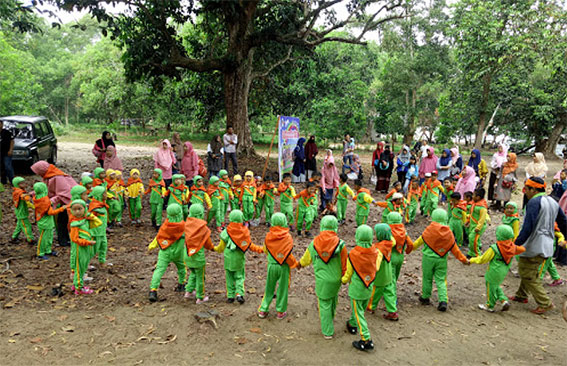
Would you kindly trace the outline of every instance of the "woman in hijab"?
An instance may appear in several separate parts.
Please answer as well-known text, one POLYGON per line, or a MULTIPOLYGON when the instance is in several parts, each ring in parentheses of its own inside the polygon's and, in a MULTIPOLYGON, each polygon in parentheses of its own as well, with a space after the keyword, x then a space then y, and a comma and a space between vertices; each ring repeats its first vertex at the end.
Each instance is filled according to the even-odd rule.
POLYGON ((223 158, 224 152, 222 140, 220 135, 215 135, 207 147, 207 152, 208 156, 207 161, 207 165, 209 174, 209 178, 213 176, 218 176, 219 171, 223 168, 223 158))
POLYGON ((467 166, 463 169, 462 176, 458 181, 455 188, 455 192, 461 193, 462 198, 466 192, 474 192, 476 185, 476 179, 475 173, 473 167, 467 166))
MULTIPOLYGON (((525 167, 526 180, 533 177, 538 177, 544 180, 546 176, 548 169, 543 153, 537 152, 532 155, 532 161, 525 167)), ((524 193, 523 200, 523 209, 527 204, 528 198, 524 193)))
POLYGON ((114 170, 123 171, 123 165, 121 161, 117 156, 116 150, 115 146, 107 146, 103 168, 106 170, 110 169, 114 170))
POLYGON ((451 153, 452 165, 451 172, 451 176, 456 176, 460 174, 463 168, 463 163, 462 156, 460 155, 458 147, 453 147, 455 148, 450 149, 451 153))
POLYGON ((181 161, 181 172, 186 178, 186 184, 190 189, 193 184, 193 180, 194 176, 198 175, 199 169, 199 157, 195 151, 191 142, 186 141, 183 146, 183 157, 181 161))
POLYGON ((398 181, 402 183, 402 187, 405 183, 406 176, 408 169, 409 165, 411 156, 410 148, 406 145, 404 145, 401 150, 397 157, 397 171, 398 181))
POLYGON ((312 174, 317 171, 316 157, 318 153, 318 148, 315 142, 315 136, 311 135, 309 139, 305 146, 306 164, 307 175, 307 179, 311 178, 312 174))
POLYGON ((306 160, 305 149, 303 145, 306 142, 305 138, 299 138, 299 139, 293 153, 294 155, 294 163, 292 173, 293 178, 293 182, 305 182, 305 166, 306 160))
POLYGON ((438 157, 436 156, 432 147, 427 148, 427 155, 422 158, 419 168, 419 172, 420 184, 422 184, 425 179, 425 173, 431 173, 436 170, 437 160, 438 162, 438 157))
POLYGON ((183 144, 181 140, 180 135, 178 132, 174 132, 172 136, 171 144, 172 146, 177 159, 180 159, 183 155, 183 144))
POLYGON ((96 140, 95 145, 93 148, 93 154, 97 157, 97 161, 101 167, 104 167, 104 160, 105 162, 107 148, 110 146, 115 146, 111 133, 107 131, 103 131, 101 139, 96 140))
POLYGON ((327 153, 324 161, 323 166, 321 173, 321 187, 322 189, 321 204, 320 208, 322 212, 326 207, 327 203, 333 200, 334 194, 334 190, 339 188, 339 175, 335 165, 335 161, 331 150, 327 150, 327 153))
POLYGON ((491 169, 489 178, 488 195, 488 199, 494 205, 496 204, 494 194, 496 185, 498 181, 498 177, 500 176, 500 170, 502 166, 507 160, 508 146, 502 143, 498 144, 498 152, 494 153, 491 159, 490 166, 491 169))
MULTIPOLYGON (((372 158, 372 164, 374 168, 376 176, 377 176, 378 178, 380 169, 379 168, 380 157, 384 150, 384 145, 386 144, 382 141, 381 141, 377 143, 377 146, 373 153, 372 158)), ((345 170, 343 166, 343 173, 345 173, 345 170)), ((378 191, 378 186, 376 186, 376 191, 378 191)))
POLYGON ((517 157, 515 153, 507 153, 507 161, 502 164, 498 178, 496 189, 495 191, 496 207, 500 209, 503 200, 504 208, 506 204, 511 198, 512 187, 513 187, 517 180, 516 173, 518 166, 517 161, 517 157))
POLYGON ((390 146, 386 145, 380 156, 377 169, 377 178, 376 191, 379 191, 383 193, 387 193, 390 184, 391 176, 393 169, 393 155, 390 150, 390 146))
POLYGON ((453 164, 453 161, 451 157, 451 151, 448 149, 444 149, 441 156, 437 161, 436 168, 438 172, 438 180, 443 182, 445 178, 450 177, 451 173, 451 169, 453 164))
POLYGON ((172 170, 176 160, 169 141, 168 139, 164 139, 161 143, 159 150, 155 153, 153 158, 155 163, 154 168, 162 170, 163 174, 162 176, 167 188, 171 184, 172 180, 172 170))
POLYGON ((485 161, 482 159, 480 151, 477 149, 473 149, 470 157, 468 162, 468 166, 472 167, 474 169, 475 173, 478 178, 479 182, 479 186, 484 186, 484 181, 488 173, 488 169, 485 161))

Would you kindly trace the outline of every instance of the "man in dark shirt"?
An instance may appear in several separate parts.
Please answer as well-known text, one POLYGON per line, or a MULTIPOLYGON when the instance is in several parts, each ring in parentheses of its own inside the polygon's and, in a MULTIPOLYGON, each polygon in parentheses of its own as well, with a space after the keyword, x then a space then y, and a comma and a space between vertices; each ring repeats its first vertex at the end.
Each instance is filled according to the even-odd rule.
POLYGON ((3 128, 3 121, 0 120, 0 162, 1 180, 2 184, 7 184, 7 178, 11 185, 11 182, 14 177, 14 173, 12 165, 12 155, 14 144, 14 140, 12 134, 9 130, 3 128))

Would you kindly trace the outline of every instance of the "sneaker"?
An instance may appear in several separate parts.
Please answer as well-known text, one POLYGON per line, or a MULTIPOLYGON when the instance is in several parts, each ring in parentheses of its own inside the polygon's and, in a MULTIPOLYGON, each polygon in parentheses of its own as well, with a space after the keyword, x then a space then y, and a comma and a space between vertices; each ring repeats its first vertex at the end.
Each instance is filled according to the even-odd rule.
POLYGON ((30 240, 32 241, 27 241, 27 244, 31 246, 35 246, 36 245, 36 241, 34 240, 30 240))
POLYGON ((191 291, 193 292, 185 292, 184 298, 194 298, 196 294, 196 291, 191 291))
POLYGON ((87 287, 84 287, 80 290, 75 289, 74 293, 76 294, 74 295, 83 295, 92 294, 94 291, 91 289, 87 287))
POLYGON ((531 312, 538 315, 542 315, 546 313, 548 311, 555 309, 555 307, 553 303, 551 305, 547 307, 539 306, 535 309, 531 310, 531 312))
POLYGON ((429 305, 430 303, 430 299, 428 298, 426 299, 420 296, 419 298, 419 302, 423 305, 429 305))
POLYGON ((223 231, 222 226, 221 228, 220 226, 216 228, 217 232, 220 233, 223 231))
POLYGON ((117 226, 121 228, 123 227, 123 224, 121 222, 117 222, 117 226))
POLYGON ((439 302, 438 307, 437 306, 438 311, 444 312, 446 311, 448 306, 447 303, 448 302, 439 302))
POLYGON ((236 301, 240 303, 241 304, 243 304, 245 302, 245 298, 241 295, 237 295, 236 297, 236 301))
POLYGON ((355 327, 351 326, 348 320, 347 319, 346 326, 347 330, 350 334, 354 334, 353 335, 357 333, 358 331, 357 327, 355 327))
POLYGON ((175 289, 175 292, 184 292, 185 290, 185 284, 178 284, 175 289))
POLYGON ((332 340, 333 338, 333 336, 331 335, 329 336, 325 335, 323 336, 325 340, 332 340))
POLYGON ((37 259, 45 261, 45 260, 49 260, 49 257, 46 255, 42 255, 44 256, 37 256, 37 259))
POLYGON ((374 345, 372 341, 371 340, 367 341, 364 341, 360 340, 358 341, 353 341, 352 346, 353 344, 353 347, 361 351, 369 351, 374 349, 374 345))
POLYGON ((282 320, 286 318, 287 316, 287 312, 278 312, 277 314, 277 318, 278 320, 282 320))
POLYGON ((56 257, 58 256, 58 252, 56 251, 52 251, 51 253, 47 253, 47 255, 56 257))
POLYGON ((83 278, 83 281, 88 282, 92 281, 93 279, 93 278, 88 276, 85 274, 83 278))
POLYGON ((10 243, 13 244, 18 244, 19 242, 19 238, 15 237, 17 238, 11 238, 10 243))
POLYGON ((89 265, 88 268, 88 270, 94 270, 95 268, 95 266, 91 265, 89 265))
POLYGON ((547 285, 549 286, 554 287, 562 285, 565 283, 565 280, 561 279, 557 279, 547 285))
POLYGON ((205 303, 209 301, 209 298, 210 297, 206 296, 202 299, 198 299, 196 300, 196 304, 201 304, 205 303))
POLYGON ((158 301, 158 298, 157 291, 153 290, 149 292, 149 301, 153 303, 158 301))
POLYGON ((267 317, 268 316, 268 312, 258 311, 257 315, 258 315, 259 318, 263 319, 267 317))
POLYGON ((503 301, 502 303, 502 307, 501 311, 508 311, 510 309, 511 305, 508 301, 503 301))
POLYGON ((235 302, 235 298, 228 298, 227 301, 227 303, 234 303, 235 302))
POLYGON ((311 233, 308 231, 306 231, 305 234, 305 236, 309 238, 312 237, 311 233))
POLYGON ((298 236, 302 236, 302 234, 301 230, 298 230, 297 233, 298 236))
POLYGON ((383 314, 383 318, 387 320, 396 321, 400 320, 398 315, 397 312, 388 312, 387 314, 383 314))
POLYGON ((528 299, 526 298, 519 298, 515 296, 511 297, 510 300, 512 300, 512 301, 521 303, 526 304, 528 303, 528 299))
POLYGON ((491 308, 484 304, 479 304, 478 307, 479 309, 492 313, 494 313, 494 308, 491 308))

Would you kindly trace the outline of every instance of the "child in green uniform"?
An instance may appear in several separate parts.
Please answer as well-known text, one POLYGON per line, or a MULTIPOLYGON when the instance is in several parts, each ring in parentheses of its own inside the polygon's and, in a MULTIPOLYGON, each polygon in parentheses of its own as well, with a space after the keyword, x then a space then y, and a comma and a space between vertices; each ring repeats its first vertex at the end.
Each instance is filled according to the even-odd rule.
MULTIPOLYGON (((542 281, 543 281, 546 274, 549 273, 551 277, 552 282, 547 285, 553 287, 561 285, 565 283, 565 280, 561 279, 554 262, 552 257, 548 257, 542 264, 539 272, 541 273, 540 277, 542 281)), ((558 243, 562 246, 561 244, 565 242, 565 238, 559 229, 557 223, 555 223, 555 238, 553 246, 553 251, 555 252, 558 243)))
POLYGON ((219 253, 224 253, 224 264, 226 281, 227 295, 228 302, 232 304, 235 300, 242 304, 245 303, 244 292, 246 252, 250 250, 257 253, 263 253, 263 248, 252 243, 249 229, 244 226, 244 219, 242 211, 238 210, 233 210, 229 216, 229 225, 224 229, 220 235, 220 244, 213 249, 219 253))
POLYGON ((423 216, 427 214, 429 202, 428 195, 429 195, 428 188, 428 184, 431 178, 431 173, 426 173, 425 175, 425 179, 421 185, 420 188, 420 194, 421 198, 420 203, 420 207, 421 215, 423 216))
POLYGON ((207 226, 207 222, 204 220, 204 207, 200 204, 192 204, 189 210, 189 216, 185 224, 185 242, 186 250, 184 258, 185 264, 190 273, 185 290, 185 298, 196 297, 196 304, 206 303, 210 298, 204 295, 205 291, 205 268, 206 264, 205 249, 213 251, 214 249, 210 236, 211 232, 207 226))
POLYGON ((301 236, 304 225, 305 225, 305 237, 311 237, 310 231, 313 221, 316 216, 313 211, 313 207, 317 208, 317 204, 316 193, 317 187, 311 182, 307 182, 307 188, 294 197, 294 199, 298 199, 299 201, 296 212, 296 220, 295 222, 297 230, 298 236, 301 236))
POLYGON ((424 212, 427 217, 438 207, 439 201, 441 195, 444 191, 443 187, 441 183, 437 178, 438 174, 436 170, 431 173, 431 178, 427 181, 425 183, 427 191, 425 206, 424 212))
POLYGON ((414 250, 425 244, 422 251, 422 293, 418 300, 424 305, 429 305, 432 291, 432 285, 434 279, 437 286, 439 304, 437 310, 445 312, 448 306, 447 285, 447 254, 450 252, 460 261, 464 264, 469 264, 468 260, 461 252, 456 244, 455 239, 447 223, 447 212, 442 209, 437 209, 432 212, 431 217, 433 222, 426 228, 422 235, 414 243, 414 250))
POLYGON ((455 237, 456 242, 459 247, 463 245, 463 230, 465 225, 467 221, 467 211, 466 202, 462 201, 460 193, 456 192, 449 195, 449 226, 452 232, 455 237))
POLYGON ((169 194, 168 205, 173 204, 178 204, 182 208, 183 214, 184 219, 188 216, 188 209, 186 203, 186 194, 187 188, 185 184, 185 179, 184 175, 180 174, 176 174, 172 176, 172 184, 168 188, 168 196, 169 194))
POLYGON ((116 178, 116 171, 108 168, 106 172, 107 176, 106 182, 107 184, 107 203, 109 207, 108 210, 108 227, 113 227, 116 220, 118 216, 122 211, 122 206, 119 198, 120 186, 119 182, 116 178))
POLYGON ((348 203, 348 197, 350 196, 351 199, 354 198, 355 194, 349 186, 347 182, 349 177, 343 173, 339 177, 339 183, 340 181, 339 187, 336 192, 337 192, 336 196, 337 204, 337 216, 338 224, 343 224, 345 220, 346 211, 348 203))
POLYGON ((350 252, 348 256, 347 268, 345 273, 341 280, 344 285, 350 281, 349 288, 349 296, 351 300, 352 315, 346 324, 347 330, 350 334, 360 333, 361 340, 352 342, 353 347, 363 351, 372 350, 374 347, 364 314, 372 294, 372 286, 375 279, 376 275, 380 268, 383 256, 381 252, 372 244, 373 238, 373 231, 369 226, 362 224, 357 228, 355 236, 356 242, 356 246, 350 252))
POLYGON ((338 226, 337 220, 334 216, 328 215, 322 218, 320 225, 320 232, 309 245, 300 261, 300 265, 303 267, 313 264, 315 279, 315 290, 318 302, 318 307, 322 333, 325 339, 331 339, 334 334, 334 326, 333 322, 336 314, 336 310, 338 302, 338 294, 341 284, 341 277, 346 273, 347 260, 348 256, 346 246, 344 241, 339 239, 337 234, 338 226))
POLYGON ((17 242, 19 238, 20 233, 23 232, 29 245, 34 245, 34 238, 31 224, 29 220, 29 213, 28 208, 33 208, 31 201, 31 196, 27 194, 25 184, 24 178, 20 177, 16 177, 12 180, 13 190, 12 195, 15 213, 17 221, 16 227, 12 235, 12 242, 17 242))
POLYGON ((240 205, 240 198, 242 187, 242 177, 238 174, 233 177, 233 183, 231 187, 233 197, 230 203, 231 205, 231 210, 240 210, 241 206, 240 205))
POLYGON ((254 218, 254 213, 255 211, 254 206, 257 202, 256 198, 257 194, 253 173, 252 171, 247 171, 245 174, 245 179, 242 185, 240 198, 240 202, 244 216, 245 225, 249 225, 251 220, 254 218))
POLYGON ((419 181, 417 177, 413 177, 410 184, 410 188, 408 191, 408 198, 407 196, 408 205, 406 209, 405 216, 406 223, 410 224, 414 222, 417 212, 419 204, 421 197, 421 190, 419 186, 419 181))
POLYGON ((258 317, 263 318, 267 317, 270 305, 273 299, 277 287, 276 307, 277 319, 284 319, 287 315, 288 295, 288 291, 290 279, 290 269, 298 267, 299 263, 292 254, 293 246, 293 240, 290 234, 286 218, 284 214, 280 213, 275 213, 272 217, 270 230, 266 235, 264 243, 264 251, 268 257, 266 284, 265 291, 261 304, 258 309, 258 317))
POLYGON ((181 206, 175 203, 167 205, 167 220, 164 221, 156 237, 148 246, 149 251, 159 246, 160 250, 158 254, 157 263, 152 278, 150 286, 149 299, 150 302, 156 302, 158 299, 157 291, 160 285, 161 279, 167 268, 170 263, 174 263, 177 269, 178 279, 178 284, 175 290, 177 292, 183 292, 185 288, 186 267, 184 261, 185 250, 184 237, 185 223, 183 219, 183 210, 181 206))
POLYGON ((494 312, 495 305, 499 303, 502 304, 502 311, 507 311, 511 305, 500 286, 509 271, 511 262, 514 256, 525 252, 525 247, 517 246, 513 243, 514 235, 513 231, 509 226, 503 225, 499 225, 496 231, 496 236, 497 242, 491 246, 487 250, 482 256, 478 256, 470 259, 470 263, 482 264, 489 263, 487 271, 485 275, 486 291, 487 291, 486 304, 480 304, 478 308, 490 312, 494 312))
POLYGON ((162 218, 164 199, 167 193, 164 180, 162 178, 162 170, 157 168, 153 172, 152 177, 149 182, 148 189, 146 190, 145 195, 150 194, 151 220, 152 225, 157 231, 162 223, 162 218))
MULTIPOLYGON (((87 189, 81 185, 77 185, 70 189, 71 197, 71 201, 81 200, 85 202, 87 209, 89 203, 88 194, 87 189)), ((76 269, 76 252, 77 246, 71 243, 70 250, 70 260, 71 276, 72 280, 76 269)), ((87 214, 80 217, 86 216, 84 217, 88 220, 94 220, 95 216, 91 214, 87 210, 87 214)), ((68 217, 71 218, 72 216, 71 206, 67 207, 68 217)), ((101 220, 96 219, 99 224, 98 225, 102 224, 101 220)), ((89 229, 89 237, 93 237, 92 236, 89 229)), ((93 279, 89 277, 90 281, 93 279)), ((86 272, 85 274, 85 279, 86 278, 86 272)), ((69 228, 70 231, 70 225, 69 228)))
POLYGON ((271 225, 270 220, 274 212, 274 207, 275 195, 277 191, 274 184, 273 184, 271 175, 268 174, 265 178, 264 182, 258 190, 257 218, 260 219, 261 215, 263 209, 265 209, 265 222, 268 227, 271 225))
POLYGON ((469 249, 467 255, 468 257, 479 256, 482 252, 482 243, 481 239, 484 232, 486 230, 488 218, 488 206, 486 200, 484 199, 485 195, 485 191, 483 188, 479 188, 474 191, 473 202, 467 217, 468 221, 467 225, 469 229, 469 249))
POLYGON ((93 188, 97 186, 102 185, 106 188, 107 184, 105 180, 106 176, 106 172, 103 167, 98 167, 93 170, 93 185, 92 183, 93 188))
POLYGON ((87 189, 87 193, 91 193, 90 192, 92 189, 93 180, 90 176, 86 175, 81 178, 81 180, 80 185, 86 188, 87 189))
POLYGON ((37 244, 37 250, 36 254, 39 259, 44 260, 48 259, 47 255, 56 255, 57 253, 52 251, 53 233, 55 227, 54 216, 64 211, 67 207, 66 205, 54 210, 48 196, 48 188, 46 184, 42 182, 39 182, 34 184, 33 188, 35 193, 35 197, 33 201, 35 208, 35 217, 37 226, 40 231, 40 235, 37 244))
POLYGON ((118 198, 120 205, 120 211, 116 217, 116 225, 120 227, 122 227, 123 226, 121 220, 122 222, 123 213, 125 209, 125 184, 122 178, 122 172, 118 170, 116 170, 117 188, 118 198))
POLYGON ((86 273, 90 261, 92 257, 92 248, 96 243, 91 234, 91 229, 102 224, 100 220, 93 215, 88 214, 87 206, 85 201, 79 199, 71 202, 70 208, 71 214, 69 218, 71 246, 71 251, 72 255, 71 260, 71 268, 73 272, 73 289, 76 294, 91 294, 94 292, 83 284, 83 279, 86 273))
POLYGON ((519 217, 517 203, 513 202, 506 203, 504 212, 505 214, 502 219, 502 224, 508 226, 513 229, 514 236, 514 240, 519 235, 520 225, 520 221, 519 217))
MULTIPOLYGON (((473 192, 468 191, 464 193, 464 200, 467 206, 467 211, 466 209, 467 217, 467 224, 469 220, 468 216, 470 212, 473 202, 473 192)), ((464 245, 468 246, 469 244, 469 228, 465 223, 464 230, 464 245)))
POLYGON ((211 200, 204 186, 203 179, 201 176, 198 175, 193 178, 194 183, 191 188, 190 203, 193 204, 200 204, 210 210, 212 206, 211 200))
MULTIPOLYGON (((89 206, 89 212, 93 214, 101 220, 102 224, 91 231, 93 237, 96 242, 93 258, 97 254, 99 263, 102 266, 106 265, 106 258, 108 247, 107 234, 106 230, 108 222, 108 206, 106 203, 107 195, 106 191, 102 185, 94 187, 89 196, 91 199, 89 206)), ((108 265, 112 265, 109 262, 108 265)))
POLYGON ((397 309, 396 304, 397 300, 395 287, 391 286, 392 280, 392 269, 391 262, 392 248, 396 244, 392 236, 390 227, 386 224, 381 223, 375 226, 375 232, 377 243, 373 244, 382 254, 383 258, 382 263, 377 273, 374 281, 370 300, 369 301, 367 309, 371 311, 377 309, 379 301, 383 296, 386 309, 389 314, 396 314, 396 321, 397 319, 397 309))
POLYGON ((362 187, 362 181, 358 179, 354 183, 354 187, 357 195, 353 197, 353 200, 356 201, 357 206, 356 209, 356 222, 357 226, 367 223, 369 212, 369 205, 378 203, 372 198, 368 189, 362 187))
POLYGON ((208 213, 207 224, 209 224, 214 219, 216 224, 216 228, 219 233, 222 232, 223 217, 221 215, 221 207, 224 197, 219 187, 220 182, 218 177, 212 176, 209 181, 209 185, 207 190, 207 194, 208 194, 211 200, 212 206, 208 213))
MULTIPOLYGON (((287 222, 294 222, 293 207, 293 199, 296 195, 295 189, 291 184, 291 173, 284 173, 283 178, 283 182, 280 183, 278 187, 278 194, 280 197, 280 212, 286 215, 287 222)), ((293 231, 293 225, 289 229, 293 231)))
MULTIPOLYGON (((446 177, 443 181, 443 194, 441 195, 442 201, 442 202, 449 201, 451 196, 452 195, 454 191, 453 178, 451 177, 446 177)), ((448 212, 449 218, 451 215, 450 208, 449 207, 448 212)))
POLYGON ((231 183, 227 171, 223 169, 219 173, 220 180, 219 187, 223 196, 223 200, 220 203, 220 214, 222 218, 222 224, 223 228, 226 219, 226 215, 230 206, 230 202, 234 199, 233 193, 231 187, 231 183))
POLYGON ((388 224, 388 218, 390 213, 395 212, 399 213, 400 215, 404 214, 405 207, 403 194, 398 192, 394 192, 384 206, 384 202, 380 202, 377 204, 381 207, 386 207, 382 213, 382 223, 388 224))
POLYGON ((140 173, 138 169, 132 169, 130 172, 130 176, 127 182, 127 189, 126 193, 128 197, 128 202, 131 220, 132 220, 132 224, 138 225, 142 223, 140 217, 141 217, 142 205, 141 198, 144 192, 143 182, 140 178, 140 173))

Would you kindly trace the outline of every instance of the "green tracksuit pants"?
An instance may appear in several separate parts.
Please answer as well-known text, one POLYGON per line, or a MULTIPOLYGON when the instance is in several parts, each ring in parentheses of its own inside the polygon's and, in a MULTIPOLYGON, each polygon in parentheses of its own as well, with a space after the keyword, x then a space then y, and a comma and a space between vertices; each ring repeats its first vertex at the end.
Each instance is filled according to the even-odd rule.
POLYGON ((280 205, 280 212, 286 215, 286 220, 287 218, 288 223, 290 223, 294 222, 293 207, 293 203, 285 203, 281 202, 280 205))
POLYGON ((119 196, 120 207, 120 211, 118 213, 116 217, 116 222, 121 222, 123 217, 123 213, 125 208, 125 201, 123 196, 119 196))
POLYGON ((310 231, 314 218, 313 213, 311 208, 299 205, 296 212, 296 218, 295 222, 297 230, 303 230, 304 225, 306 231, 310 231))
POLYGON ((397 303, 396 290, 396 286, 391 281, 389 285, 383 286, 374 286, 372 291, 371 304, 369 304, 369 309, 377 309, 380 299, 384 298, 385 307, 388 312, 396 312, 397 308, 396 303, 397 303))
POLYGON ((361 225, 366 224, 368 219, 368 213, 363 214, 361 213, 357 213, 355 217, 356 219, 356 221, 357 227, 361 225))
POLYGON ((108 248, 108 240, 106 235, 99 235, 93 237, 96 242, 94 251, 98 258, 99 263, 106 263, 106 259, 108 248))
POLYGON ((37 250, 36 252, 37 256, 43 256, 47 254, 52 254, 52 247, 54 228, 50 229, 40 229, 40 235, 37 244, 37 250))
POLYGON ((268 263, 266 283, 264 296, 258 311, 267 312, 273 299, 273 296, 277 286, 276 307, 276 312, 282 313, 287 311, 289 282, 290 278, 290 270, 289 265, 286 264, 280 265, 276 263, 268 263))
POLYGON ((338 302, 338 295, 328 299, 317 298, 318 304, 318 308, 321 326, 321 331, 324 336, 334 336, 334 319, 336 314, 336 310, 338 302))
POLYGON ((186 292, 191 292, 196 291, 196 298, 201 300, 204 298, 205 284, 205 266, 198 268, 186 268, 190 271, 186 287, 186 292))
POLYGON ((141 202, 141 197, 134 197, 136 198, 129 197, 129 202, 130 216, 132 220, 138 220, 141 216, 142 205, 141 202))
POLYGON ((216 225, 216 227, 221 227, 224 221, 224 219, 221 212, 220 207, 216 207, 212 206, 214 207, 210 209, 208 213, 207 224, 211 224, 210 223, 214 218, 216 225))
POLYGON ((111 199, 113 200, 108 200, 109 209, 108 210, 108 221, 109 223, 115 221, 122 210, 122 206, 119 200, 120 199, 111 199))
POLYGON ((485 281, 487 294, 487 306, 491 309, 495 307, 496 303, 499 302, 508 301, 508 299, 504 293, 500 285, 503 281, 503 279, 500 281, 485 281))
POLYGON ((447 289, 447 285, 446 281, 447 277, 447 257, 441 258, 442 257, 435 258, 423 255, 422 260, 422 298, 427 299, 431 298, 433 282, 434 280, 437 287, 438 298, 439 302, 448 302, 447 289))
POLYGON ((478 234, 475 230, 475 227, 469 227, 469 232, 468 236, 469 240, 469 249, 467 255, 473 257, 480 256, 482 253, 482 244, 481 239, 483 234, 486 229, 487 225, 484 226, 478 234))
POLYGON ((252 197, 243 197, 242 202, 242 209, 244 216, 244 221, 248 222, 252 220, 254 218, 254 214, 255 210, 254 207, 254 203, 252 197))
POLYGON ((181 284, 185 283, 186 273, 186 269, 184 261, 184 240, 179 240, 164 250, 160 249, 156 266, 152 278, 150 288, 152 290, 157 290, 160 285, 161 279, 170 263, 174 263, 177 269, 178 279, 178 283, 181 284))
POLYGON ((74 271, 73 282, 76 290, 82 289, 84 285, 83 282, 83 278, 88 268, 91 258, 92 246, 79 246, 72 242, 70 246, 75 247, 75 255, 74 259, 75 263, 72 267, 74 267, 74 271))
POLYGON ((339 221, 344 220, 346 216, 346 212, 348 201, 344 199, 337 199, 337 220, 339 221))
POLYGON ((152 203, 150 204, 151 210, 151 219, 152 223, 155 222, 158 227, 161 226, 162 222, 163 212, 163 202, 159 203, 152 203))
POLYGON ((451 218, 449 221, 449 226, 455 238, 455 240, 458 246, 462 246, 463 244, 463 223, 461 219, 451 218))
POLYGON ((32 241, 34 240, 32 228, 29 218, 26 218, 22 219, 17 219, 17 222, 16 227, 12 235, 13 240, 14 239, 18 238, 21 232, 23 232, 27 240, 28 241, 32 241))
POLYGON ((553 281, 558 280, 561 278, 553 261, 553 257, 548 257, 542 265, 540 278, 543 280, 545 276, 545 274, 549 272, 550 275, 553 281))
POLYGON ((351 302, 352 314, 349 320, 349 324, 353 327, 357 327, 360 334, 362 340, 365 341, 371 340, 371 337, 365 317, 365 310, 369 302, 369 299, 360 300, 356 300, 351 297, 351 302))
POLYGON ((225 278, 226 282, 227 298, 234 298, 238 295, 244 296, 245 292, 244 286, 245 278, 245 270, 244 266, 241 270, 235 271, 225 270, 225 278))

